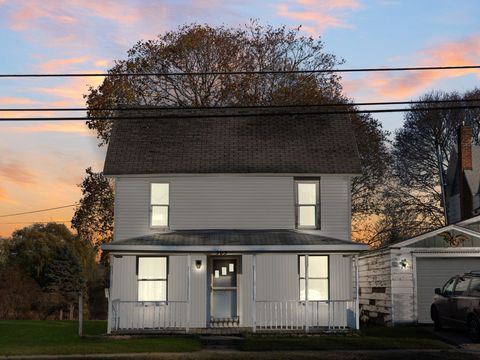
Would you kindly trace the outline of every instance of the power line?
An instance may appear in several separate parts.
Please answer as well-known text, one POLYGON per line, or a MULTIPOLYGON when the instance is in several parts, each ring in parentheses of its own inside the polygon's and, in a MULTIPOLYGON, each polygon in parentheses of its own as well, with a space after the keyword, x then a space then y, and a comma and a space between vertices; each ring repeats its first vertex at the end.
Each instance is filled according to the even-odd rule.
POLYGON ((465 69, 480 69, 480 65, 462 65, 458 66, 436 66, 414 67, 400 67, 378 68, 354 68, 338 69, 294 70, 267 70, 245 71, 217 71, 195 72, 177 72, 161 73, 153 72, 131 73, 58 73, 36 74, 0 74, 0 78, 23 78, 46 77, 118 77, 141 76, 161 76, 165 77, 174 76, 196 76, 219 75, 246 75, 257 74, 261 75, 274 74, 301 74, 324 73, 342 73, 361 72, 412 71, 448 70, 465 69))
POLYGON ((284 115, 298 116, 305 115, 328 115, 351 114, 374 113, 412 112, 448 110, 472 109, 476 109, 480 108, 480 105, 466 105, 464 106, 453 106, 426 108, 403 108, 381 109, 356 110, 338 111, 317 111, 295 112, 282 112, 248 113, 224 114, 183 114, 155 116, 123 116, 101 117, 95 117, 91 118, 85 117, 28 117, 6 118, 1 118, 0 122, 5 122, 10 121, 14 122, 27 121, 85 121, 94 119, 97 120, 119 120, 170 119, 182 119, 193 118, 197 119, 202 118, 226 118, 249 117, 264 117, 284 115))
POLYGON ((73 204, 56 207, 43 209, 30 211, 18 213, 8 214, 0 215, 0 218, 7 217, 17 216, 22 215, 36 213, 45 212, 60 209, 72 207, 78 205, 75 203, 73 204))
POLYGON ((277 105, 245 105, 209 106, 137 106, 120 108, 116 107, 92 108, 23 108, 0 108, 0 111, 11 112, 36 112, 45 111, 52 112, 56 111, 60 112, 91 111, 119 111, 168 110, 195 110, 203 109, 207 110, 220 109, 252 109, 275 108, 301 108, 324 107, 338 107, 361 106, 374 106, 397 105, 433 104, 454 103, 459 103, 480 102, 480 99, 464 99, 462 100, 425 100, 374 102, 342 103, 307 104, 277 105))
POLYGON ((45 221, 34 221, 18 222, 14 222, 0 223, 0 225, 8 225, 25 224, 34 224, 53 223, 71 223, 71 220, 56 220, 58 221, 51 220, 47 220, 45 221))

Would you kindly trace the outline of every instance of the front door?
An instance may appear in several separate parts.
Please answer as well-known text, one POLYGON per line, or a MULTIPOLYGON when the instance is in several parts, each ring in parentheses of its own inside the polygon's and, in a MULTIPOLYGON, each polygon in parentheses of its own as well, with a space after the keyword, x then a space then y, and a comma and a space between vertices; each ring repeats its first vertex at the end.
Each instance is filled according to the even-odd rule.
POLYGON ((237 285, 238 263, 237 259, 233 258, 213 258, 211 262, 211 269, 210 273, 211 281, 210 285, 211 293, 211 305, 210 310, 211 326, 238 326, 237 299, 237 285))

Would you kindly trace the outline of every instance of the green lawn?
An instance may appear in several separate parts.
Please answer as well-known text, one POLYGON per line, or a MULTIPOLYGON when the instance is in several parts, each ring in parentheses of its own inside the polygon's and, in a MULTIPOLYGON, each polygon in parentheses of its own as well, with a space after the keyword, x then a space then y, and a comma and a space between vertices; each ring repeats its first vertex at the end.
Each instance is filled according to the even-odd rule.
POLYGON ((80 354, 99 353, 161 352, 188 352, 200 349, 200 342, 196 337, 176 336, 134 338, 124 339, 99 337, 106 332, 106 321, 86 321, 84 325, 84 333, 86 337, 82 338, 78 337, 78 324, 74 321, 17 321, 0 321, 0 355, 80 354))
POLYGON ((439 339, 427 329, 420 327, 406 326, 404 327, 389 328, 383 327, 367 328, 358 334, 334 335, 288 336, 256 335, 247 337, 242 346, 242 350, 249 351, 275 351, 314 350, 332 350, 337 349, 348 350, 373 349, 377 350, 388 349, 447 349, 451 347, 439 339))
MULTIPOLYGON (((211 356, 211 353, 193 353, 202 348, 199 339, 194 336, 122 337, 106 337, 100 336, 106 332, 106 321, 85 321, 85 338, 80 338, 77 334, 77 321, 19 321, 0 321, 0 355, 92 354, 136 353, 163 352, 167 353, 182 352, 193 352, 188 358, 211 356)), ((295 351, 327 350, 357 350, 367 349, 371 350, 394 349, 451 349, 451 347, 439 340, 427 328, 409 327, 385 328, 367 328, 356 334, 342 335, 291 335, 247 335, 241 347, 244 352, 231 352, 219 357, 223 360, 241 358, 246 355, 252 359, 256 359, 256 353, 250 352, 268 351, 269 358, 276 358, 279 351, 285 352, 280 358, 284 359, 294 358, 295 351)), ((449 358, 450 352, 443 354, 449 358)), ((172 354, 171 358, 178 358, 172 354)))

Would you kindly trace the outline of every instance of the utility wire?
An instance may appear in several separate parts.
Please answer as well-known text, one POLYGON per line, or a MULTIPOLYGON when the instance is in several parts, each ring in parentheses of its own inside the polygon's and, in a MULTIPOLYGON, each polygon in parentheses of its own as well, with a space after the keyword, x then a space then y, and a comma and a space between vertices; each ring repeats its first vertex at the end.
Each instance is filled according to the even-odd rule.
POLYGON ((6 118, 0 118, 0 122, 5 122, 10 121, 14 122, 27 121, 85 121, 94 119, 97 120, 121 120, 168 119, 182 119, 193 118, 197 119, 204 118, 216 118, 259 117, 264 117, 288 115, 292 116, 311 115, 327 115, 350 114, 375 113, 411 112, 448 110, 467 109, 479 109, 480 105, 466 105, 464 106, 452 106, 428 108, 403 108, 381 109, 356 110, 338 111, 316 111, 294 112, 276 112, 254 113, 219 114, 183 114, 155 116, 123 116, 101 117, 28 117, 6 118))
POLYGON ((368 72, 405 71, 419 71, 442 70, 469 69, 480 69, 480 65, 463 65, 459 66, 436 66, 414 67, 401 67, 379 68, 357 68, 335 69, 300 70, 269 70, 247 71, 232 71, 228 72, 218 71, 196 72, 157 72, 127 73, 58 73, 36 74, 0 74, 0 78, 21 78, 44 77, 118 77, 141 76, 162 76, 166 77, 173 76, 194 76, 217 75, 231 75, 270 74, 293 74, 332 73, 368 72))
POLYGON ((0 215, 0 218, 7 217, 17 216, 22 215, 36 213, 45 212, 60 209, 72 207, 78 205, 75 203, 73 204, 67 205, 51 208, 36 210, 18 213, 8 214, 0 215))
POLYGON ((71 223, 71 220, 57 220, 59 221, 51 220, 47 220, 45 221, 34 221, 18 222, 14 222, 0 223, 0 225, 8 225, 25 224, 34 224, 53 223, 71 223))
POLYGON ((118 110, 122 111, 139 110, 191 110, 204 109, 208 110, 217 109, 252 109, 275 108, 302 108, 325 107, 338 107, 361 106, 375 106, 398 105, 432 104, 457 103, 480 102, 480 99, 464 99, 462 100, 434 100, 400 101, 378 102, 339 103, 309 104, 275 105, 252 105, 202 106, 138 106, 119 108, 112 107, 96 108, 27 108, 23 109, 19 108, 0 108, 0 111, 11 112, 36 112, 45 111, 52 112, 56 111, 60 112, 77 111, 114 111, 118 110))

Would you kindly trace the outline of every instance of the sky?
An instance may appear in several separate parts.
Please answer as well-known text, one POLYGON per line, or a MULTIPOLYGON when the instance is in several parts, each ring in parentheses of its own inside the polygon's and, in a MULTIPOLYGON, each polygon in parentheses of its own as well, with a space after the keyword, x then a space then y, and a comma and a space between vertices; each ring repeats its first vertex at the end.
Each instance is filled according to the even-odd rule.
MULTIPOLYGON (((180 0, 172 1, 134 0, 0 0, 0 73, 103 72, 113 65, 113 61, 126 58, 126 53, 138 40, 147 40, 186 23, 241 25, 254 18, 265 24, 301 27, 305 34, 323 38, 325 50, 345 59, 344 68, 475 65, 480 64, 480 1, 476 0, 265 0, 180 0)), ((73 204, 82 197, 78 186, 88 166, 99 172, 102 168, 106 148, 99 146, 94 132, 87 129, 83 122, 18 122, 0 122, 0 236, 9 236, 14 229, 29 225, 34 221, 70 221, 74 208, 9 217, 2 215, 73 204)), ((480 85, 480 72, 476 70, 457 70, 440 72, 366 73, 343 76, 344 93, 357 102, 372 101, 411 100, 433 90, 462 92, 480 85)), ((88 86, 98 86, 103 78, 31 79, 2 79, 0 83, 0 108, 51 107, 85 107, 83 96, 88 90, 88 86)), ((393 132, 402 125, 402 113, 374 114, 388 131, 393 132)), ((27 116, 32 114, 0 112, 0 117, 27 116)))

